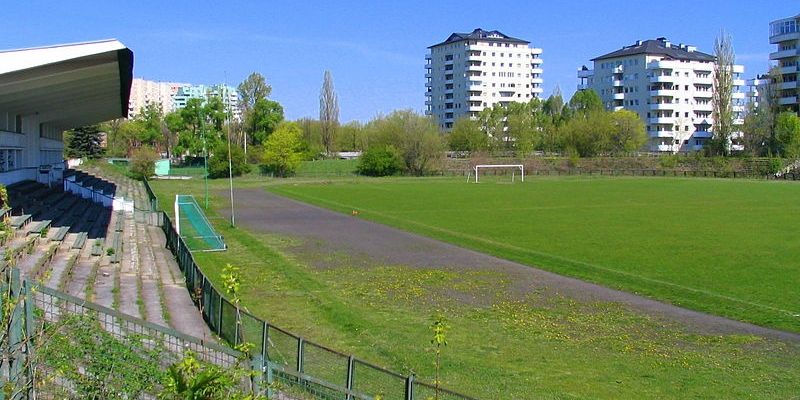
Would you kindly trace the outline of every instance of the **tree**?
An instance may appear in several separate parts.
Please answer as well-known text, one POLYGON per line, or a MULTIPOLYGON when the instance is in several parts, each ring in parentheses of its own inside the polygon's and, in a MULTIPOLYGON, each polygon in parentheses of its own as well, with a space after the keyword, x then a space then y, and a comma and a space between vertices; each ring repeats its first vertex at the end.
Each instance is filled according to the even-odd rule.
POLYGON ((342 151, 362 151, 366 148, 365 143, 364 128, 360 122, 356 121, 352 121, 340 126, 339 133, 336 137, 336 148, 342 151))
POLYGON ((135 149, 132 153, 130 167, 130 171, 136 179, 141 179, 149 177, 153 175, 155 168, 155 161, 157 161, 159 157, 155 150, 148 146, 143 146, 135 149))
POLYGON ((732 100, 733 84, 733 66, 735 62, 735 55, 730 36, 723 31, 716 39, 714 47, 716 62, 714 73, 714 90, 712 99, 713 109, 713 138, 707 144, 707 151, 716 155, 727 155, 729 151, 729 144, 733 130, 733 123, 734 117, 732 100))
POLYGON ((330 71, 325 70, 323 84, 320 93, 320 108, 321 136, 323 146, 326 156, 330 156, 333 151, 333 147, 339 123, 339 112, 338 99, 335 90, 332 77, 330 71))
POLYGON ((253 129, 253 139, 254 144, 258 145, 263 143, 275 129, 284 119, 284 110, 280 103, 266 99, 258 99, 255 104, 249 115, 251 125, 253 129))
POLYGON ((363 153, 359 159, 357 170, 359 174, 371 176, 385 176, 394 175, 403 170, 404 166, 400 153, 393 147, 388 145, 378 145, 370 148, 363 153))
POLYGON ((776 117, 775 132, 775 137, 777 144, 778 155, 788 158, 796 158, 800 157, 800 118, 793 112, 782 112, 776 117))
POLYGON ((302 133, 300 127, 295 123, 289 122, 280 124, 277 128, 264 144, 263 166, 265 170, 271 172, 280 177, 285 177, 294 173, 299 165, 303 158, 301 137, 302 133))
POLYGON ((488 138, 486 134, 482 132, 477 122, 468 117, 463 117, 456 120, 451 131, 447 136, 447 140, 449 149, 455 151, 472 152, 488 150, 488 138))
POLYGON ((101 145, 102 139, 101 133, 97 125, 89 125, 72 130, 67 132, 66 144, 64 152, 66 157, 71 158, 98 158, 102 156, 104 151, 101 145))
POLYGON ((620 110, 615 112, 611 113, 611 119, 612 129, 608 143, 610 153, 615 154, 622 154, 632 152, 638 150, 646 143, 647 139, 645 125, 637 113, 627 110, 620 110))
POLYGON ((570 100, 568 109, 570 110, 570 115, 580 115, 585 116, 592 113, 605 110, 600 97, 594 90, 583 90, 581 91, 577 91, 570 100))
MULTIPOLYGON (((242 117, 244 122, 242 128, 242 140, 244 147, 245 155, 247 152, 247 147, 257 131, 257 123, 258 117, 253 115, 253 111, 256 107, 258 100, 264 100, 271 94, 271 86, 268 85, 264 76, 257 72, 253 72, 242 82, 238 86, 237 90, 240 97, 240 106, 242 110, 242 117)), ((281 121, 284 115, 281 109, 281 121)), ((269 131, 264 137, 268 135, 272 131, 269 131)))
POLYGON ((236 146, 230 147, 232 161, 229 165, 228 152, 228 148, 227 144, 221 142, 213 149, 208 161, 208 170, 210 178, 225 178, 229 177, 229 168, 230 166, 232 176, 240 176, 250 171, 250 167, 247 161, 242 149, 236 146))
POLYGON ((582 157, 591 157, 596 155, 609 148, 609 135, 614 129, 609 113, 604 111, 595 111, 578 118, 571 119, 562 129, 563 133, 562 140, 562 148, 568 152, 572 152, 582 157))
POLYGON ((398 150, 402 158, 407 172, 414 175, 423 175, 435 169, 436 163, 443 156, 444 144, 442 138, 436 125, 430 117, 422 116, 409 110, 394 111, 390 116, 375 118, 367 125, 366 129, 369 140, 369 148, 376 145, 389 145, 398 150))

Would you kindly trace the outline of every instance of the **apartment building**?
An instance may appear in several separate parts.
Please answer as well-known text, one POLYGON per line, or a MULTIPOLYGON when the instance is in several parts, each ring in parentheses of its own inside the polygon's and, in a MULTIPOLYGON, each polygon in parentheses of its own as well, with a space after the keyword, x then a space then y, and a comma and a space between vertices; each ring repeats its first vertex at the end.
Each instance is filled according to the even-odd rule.
MULTIPOLYGON (((697 50, 694 46, 672 43, 664 37, 653 40, 638 41, 629 46, 593 59, 594 69, 583 68, 578 71, 579 89, 593 89, 598 93, 607 109, 614 111, 624 109, 638 113, 646 125, 649 138, 648 150, 656 152, 684 152, 700 150, 708 139, 712 137, 713 113, 712 97, 714 92, 715 57, 697 50)), ((745 95, 742 91, 745 83, 741 76, 744 71, 743 65, 734 65, 733 72, 735 125, 741 126, 745 109, 745 95)), ((732 150, 740 149, 741 132, 736 132, 732 138, 732 150)))
POLYGON ((434 116, 441 129, 446 130, 452 128, 454 121, 464 116, 475 117, 485 108, 512 102, 527 102, 534 98, 539 98, 542 93, 542 49, 531 46, 529 41, 508 36, 498 31, 488 31, 478 28, 469 33, 453 33, 444 41, 429 47, 429 52, 426 56, 426 102, 426 114, 434 116))
POLYGON ((164 114, 174 111, 173 97, 177 92, 180 87, 188 85, 184 83, 150 81, 136 77, 132 82, 130 99, 128 111, 129 118, 135 117, 149 104, 159 104, 161 109, 164 114))
POLYGON ((229 107, 232 114, 232 118, 236 120, 241 120, 241 110, 239 106, 239 96, 236 88, 231 86, 223 85, 197 85, 185 84, 177 88, 176 92, 172 97, 175 111, 185 107, 189 99, 196 98, 205 101, 212 97, 221 97, 222 101, 226 108, 229 107))
POLYGON ((782 75, 782 81, 777 89, 779 91, 778 96, 778 103, 800 113, 800 86, 798 86, 798 78, 800 78, 800 15, 792 17, 777 20, 770 23, 770 43, 777 46, 776 51, 770 54, 770 60, 775 61, 782 75))
POLYGON ((763 75, 759 75, 754 78, 746 80, 747 91, 746 92, 747 106, 754 110, 758 108, 759 104, 763 101, 763 96, 765 95, 767 87, 770 83, 769 75, 765 74, 763 75))

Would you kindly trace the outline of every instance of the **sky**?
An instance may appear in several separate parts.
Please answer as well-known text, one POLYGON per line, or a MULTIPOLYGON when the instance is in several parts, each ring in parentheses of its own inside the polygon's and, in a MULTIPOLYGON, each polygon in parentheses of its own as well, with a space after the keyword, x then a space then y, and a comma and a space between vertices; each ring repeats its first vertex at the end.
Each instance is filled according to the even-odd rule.
POLYGON ((800 14, 799 0, 724 0, 646 2, 630 1, 416 1, 148 1, 74 1, 0 0, 3 23, 0 27, 0 49, 11 49, 112 38, 118 39, 134 52, 134 76, 150 80, 207 84, 226 83, 236 85, 254 71, 263 74, 272 88, 271 98, 283 104, 287 120, 319 116, 319 93, 325 69, 332 72, 343 122, 369 119, 401 108, 420 112, 424 109, 425 57, 427 47, 445 40, 452 32, 469 32, 478 27, 531 41, 532 45, 543 49, 544 93, 547 97, 557 85, 568 99, 577 85, 576 71, 583 65, 591 66, 590 59, 641 40, 666 37, 674 43, 694 44, 701 51, 712 53, 714 40, 722 29, 732 37, 738 63, 744 65, 746 78, 768 71, 770 46, 767 29, 770 21, 800 14))

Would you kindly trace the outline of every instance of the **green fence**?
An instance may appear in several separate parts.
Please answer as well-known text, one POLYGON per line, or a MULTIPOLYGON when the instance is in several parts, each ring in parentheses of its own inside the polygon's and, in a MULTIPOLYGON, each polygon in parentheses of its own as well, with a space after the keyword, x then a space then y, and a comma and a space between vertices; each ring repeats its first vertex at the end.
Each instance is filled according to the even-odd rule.
MULTIPOLYGON (((430 398, 437 390, 433 385, 415 380, 414 376, 403 375, 375 365, 319 344, 308 341, 301 337, 271 324, 243 310, 237 311, 234 305, 228 301, 203 273, 185 242, 176 232, 169 217, 164 213, 163 231, 166 237, 166 245, 174 254, 180 269, 184 275, 187 287, 208 326, 222 339, 234 346, 244 343, 251 343, 254 352, 264 359, 264 381, 267 387, 290 393, 297 391, 318 399, 347 399, 420 400, 430 398)), ((472 398, 447 389, 438 388, 439 399, 456 400, 472 400, 472 398)))

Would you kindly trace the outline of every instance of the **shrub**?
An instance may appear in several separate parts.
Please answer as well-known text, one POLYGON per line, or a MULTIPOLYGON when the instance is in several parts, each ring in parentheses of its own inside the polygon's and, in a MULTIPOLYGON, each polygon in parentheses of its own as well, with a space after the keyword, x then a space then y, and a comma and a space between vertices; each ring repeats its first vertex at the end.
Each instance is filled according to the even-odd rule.
POLYGON ((404 169, 404 163, 398 151, 392 146, 383 145, 381 146, 374 146, 365 151, 361 156, 356 170, 359 174, 371 176, 383 176, 394 175, 404 169))
POLYGON ((151 176, 154 174, 155 166, 155 162, 160 158, 152 147, 144 146, 133 151, 130 164, 130 171, 133 178, 140 180, 151 176))
MULTIPOLYGON (((219 143, 213 150, 213 152, 208 162, 209 178, 225 178, 229 176, 228 146, 227 143, 219 143)), ((231 171, 233 176, 240 176, 250 171, 250 167, 245 157, 243 150, 237 146, 231 146, 231 171)))
POLYGON ((277 177, 285 177, 294 174, 303 159, 301 133, 300 127, 295 123, 287 122, 289 123, 282 123, 269 137, 264 144, 263 157, 262 172, 274 173, 277 177))

